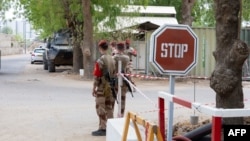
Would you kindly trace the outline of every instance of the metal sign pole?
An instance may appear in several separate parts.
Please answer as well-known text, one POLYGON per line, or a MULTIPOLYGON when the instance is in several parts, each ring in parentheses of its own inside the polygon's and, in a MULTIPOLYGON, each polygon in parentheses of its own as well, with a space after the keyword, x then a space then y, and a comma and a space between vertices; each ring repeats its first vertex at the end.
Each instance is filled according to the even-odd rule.
MULTIPOLYGON (((174 102, 170 101, 168 103, 168 110, 169 108, 168 113, 168 125, 166 126, 168 126, 167 130, 168 128, 167 132, 168 130, 167 135, 167 141, 172 141, 172 130, 169 129, 172 129, 173 123, 173 116, 174 110, 173 103, 174 102)), ((169 77, 170 83, 169 82, 170 91, 169 93, 173 95, 174 95, 175 83, 175 77, 174 75, 170 75, 169 77)))
POLYGON ((0 70, 1 68, 1 49, 0 51, 0 70))
MULTIPOLYGON (((118 117, 119 117, 123 116, 121 114, 121 87, 123 84, 122 80, 122 76, 120 75, 118 75, 118 92, 117 96, 118 100, 117 98, 118 102, 118 117)), ((121 74, 121 66, 122 68, 121 64, 121 60, 119 60, 118 63, 118 73, 121 74)))

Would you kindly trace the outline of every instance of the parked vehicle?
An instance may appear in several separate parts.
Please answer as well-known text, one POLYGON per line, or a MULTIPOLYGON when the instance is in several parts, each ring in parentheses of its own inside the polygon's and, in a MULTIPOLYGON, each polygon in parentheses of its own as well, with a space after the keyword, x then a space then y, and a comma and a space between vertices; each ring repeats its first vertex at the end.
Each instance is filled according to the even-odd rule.
POLYGON ((59 31, 55 33, 53 37, 48 39, 46 49, 43 56, 44 68, 44 70, 48 70, 50 72, 55 72, 56 70, 56 66, 73 66, 73 49, 71 43, 71 36, 69 30, 65 29, 63 30, 59 30, 59 31))
POLYGON ((31 64, 34 64, 36 62, 43 62, 43 53, 45 52, 45 48, 39 47, 37 48, 35 48, 31 53, 30 51, 31 57, 31 64))

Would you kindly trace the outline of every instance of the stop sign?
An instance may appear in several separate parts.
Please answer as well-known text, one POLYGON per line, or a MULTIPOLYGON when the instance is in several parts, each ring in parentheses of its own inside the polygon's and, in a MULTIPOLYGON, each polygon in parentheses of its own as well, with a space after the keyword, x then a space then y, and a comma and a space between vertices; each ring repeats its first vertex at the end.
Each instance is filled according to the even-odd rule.
POLYGON ((150 41, 150 61, 161 74, 176 75, 185 75, 196 65, 197 61, 198 48, 197 47, 198 38, 192 30, 188 25, 170 25, 166 24, 160 27, 152 33, 150 41))

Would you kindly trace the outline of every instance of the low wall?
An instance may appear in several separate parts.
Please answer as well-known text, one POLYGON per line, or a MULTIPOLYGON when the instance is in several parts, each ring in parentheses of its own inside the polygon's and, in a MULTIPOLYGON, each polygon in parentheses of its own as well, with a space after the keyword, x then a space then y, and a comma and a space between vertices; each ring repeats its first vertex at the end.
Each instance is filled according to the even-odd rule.
POLYGON ((18 54, 23 54, 24 52, 24 50, 23 49, 19 47, 19 48, 4 47, 2 47, 0 48, 1 52, 1 56, 11 55, 18 54))
POLYGON ((3 56, 7 55, 20 54, 24 53, 23 49, 18 42, 19 41, 16 41, 13 35, 6 34, 0 33, 0 45, 1 55, 3 56))

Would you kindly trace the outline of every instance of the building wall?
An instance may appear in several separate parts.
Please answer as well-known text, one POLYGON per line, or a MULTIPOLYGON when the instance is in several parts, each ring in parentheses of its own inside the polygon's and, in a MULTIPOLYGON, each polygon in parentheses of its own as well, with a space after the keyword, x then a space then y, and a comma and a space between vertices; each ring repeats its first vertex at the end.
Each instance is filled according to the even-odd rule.
POLYGON ((11 47, 11 45, 14 47, 18 46, 17 45, 14 40, 13 36, 6 34, 4 34, 0 33, 0 37, 1 41, 0 39, 1 44, 0 42, 0 47, 11 47))
POLYGON ((19 54, 23 53, 23 49, 19 46, 19 44, 15 39, 13 35, 4 34, 0 33, 0 46, 1 54, 2 56, 7 55, 19 54))

